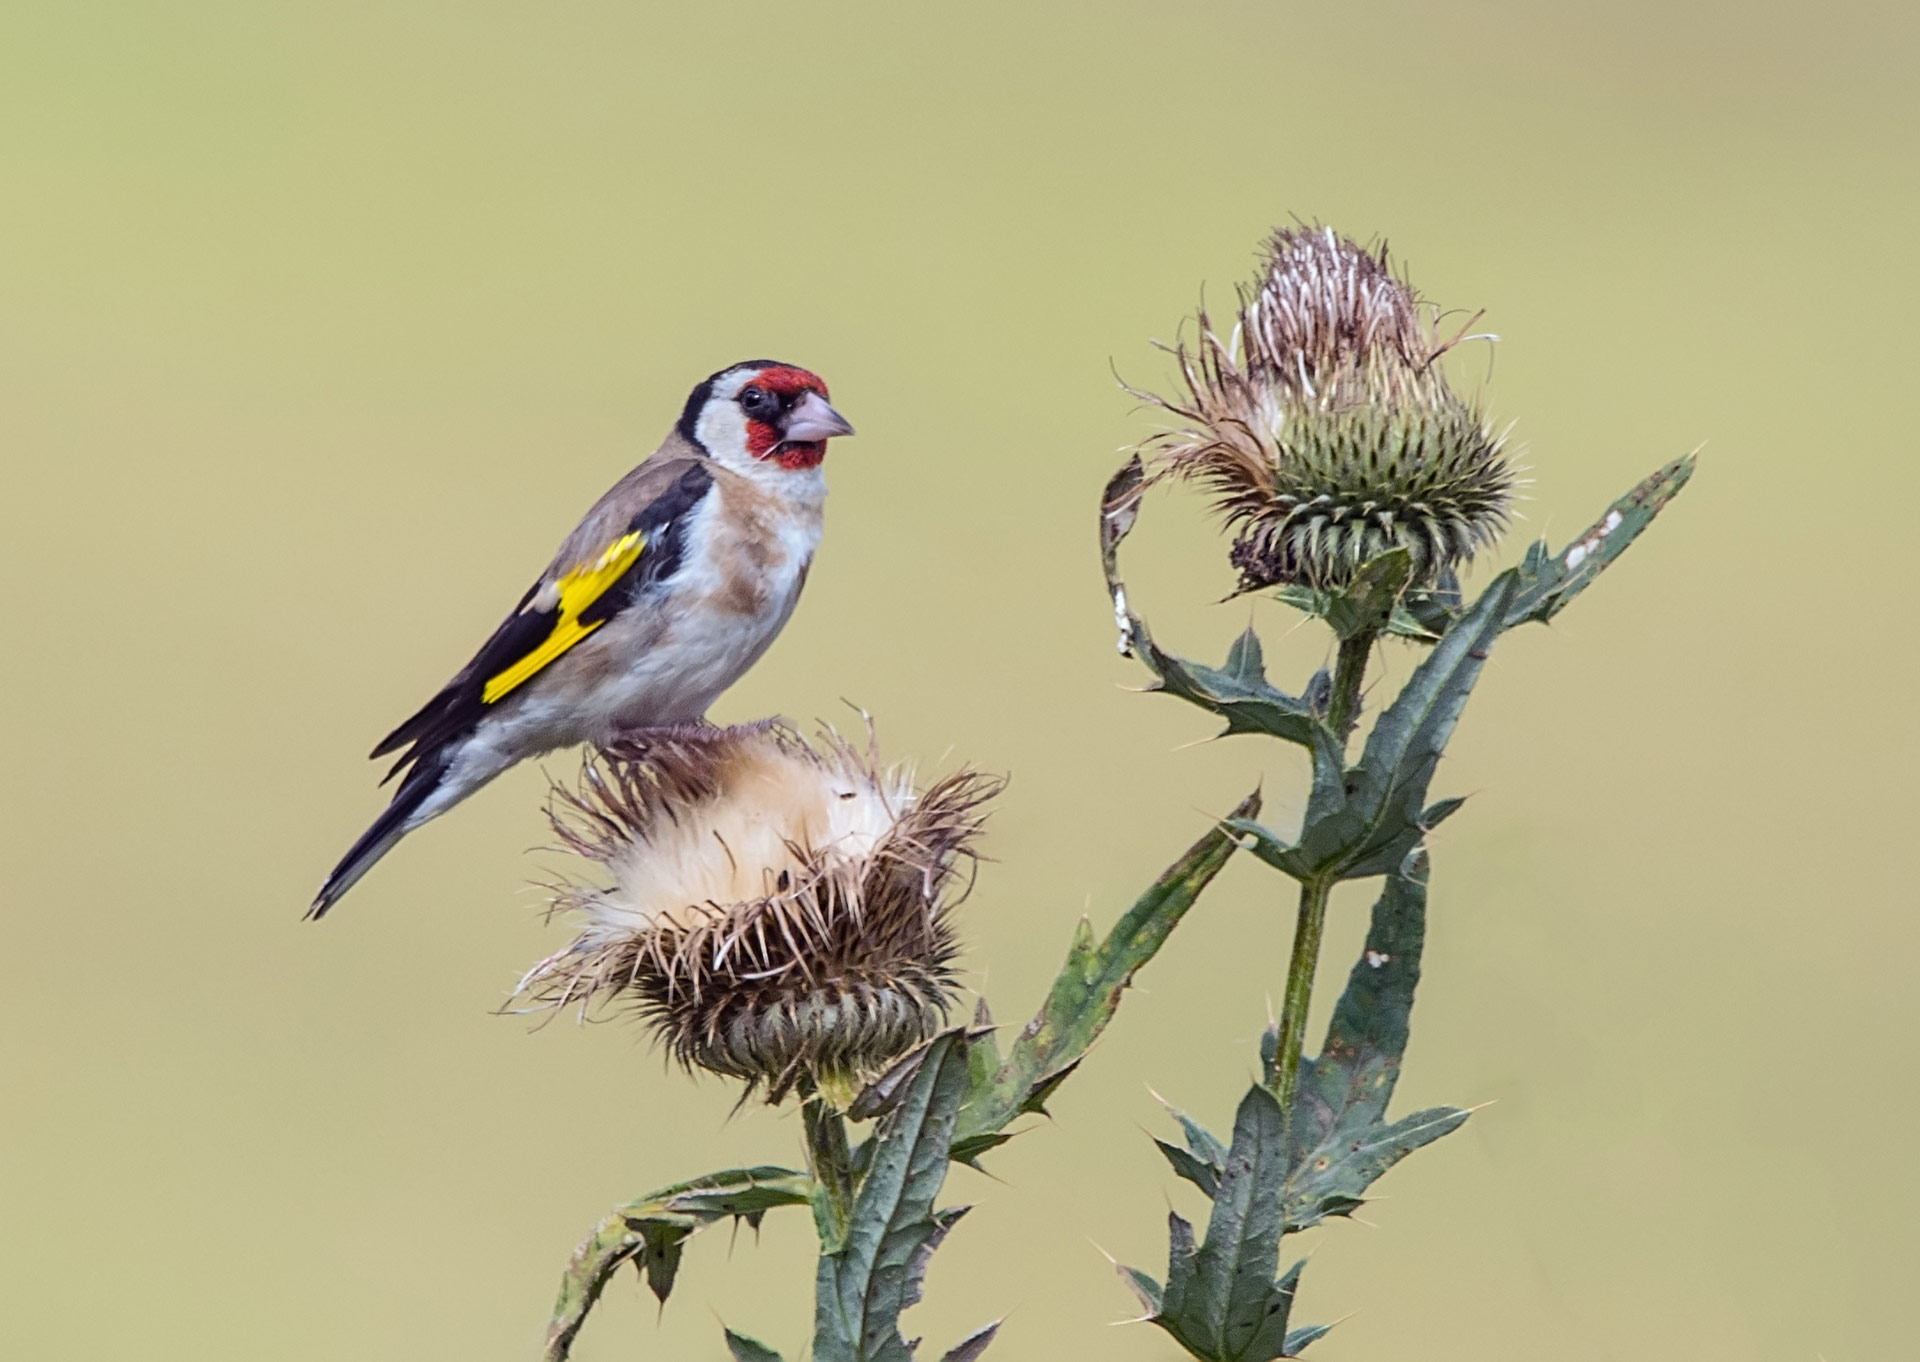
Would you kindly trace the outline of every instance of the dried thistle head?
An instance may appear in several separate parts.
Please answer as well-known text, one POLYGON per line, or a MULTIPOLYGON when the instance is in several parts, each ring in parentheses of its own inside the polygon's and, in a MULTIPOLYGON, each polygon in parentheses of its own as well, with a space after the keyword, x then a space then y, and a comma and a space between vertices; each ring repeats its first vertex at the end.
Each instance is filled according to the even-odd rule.
POLYGON ((1385 246, 1370 251, 1324 227, 1278 230, 1268 245, 1265 273, 1252 290, 1243 290, 1235 332, 1222 341, 1201 309, 1197 343, 1174 348, 1186 392, 1176 399, 1146 395, 1187 424, 1154 442, 1153 461, 1160 474, 1196 482, 1208 490, 1236 537, 1230 556, 1245 591, 1287 582, 1338 588, 1366 561, 1398 546, 1409 551, 1415 582, 1429 581, 1441 568, 1468 559, 1504 529, 1515 479, 1498 435, 1472 405, 1453 394, 1436 362, 1460 337, 1441 338, 1435 311, 1389 270, 1385 246))
POLYGON ((548 812, 563 847, 602 867, 608 886, 561 885, 552 906, 583 923, 575 941, 528 972, 518 991, 554 1008, 629 1001, 680 1063, 765 1086, 774 1102, 801 1080, 838 1092, 935 1033, 950 1006, 957 945, 949 918, 975 857, 973 846, 999 782, 966 770, 917 791, 908 770, 885 767, 832 732, 813 744, 774 722, 730 728, 692 727, 647 732, 589 756, 575 789, 557 788, 548 812))

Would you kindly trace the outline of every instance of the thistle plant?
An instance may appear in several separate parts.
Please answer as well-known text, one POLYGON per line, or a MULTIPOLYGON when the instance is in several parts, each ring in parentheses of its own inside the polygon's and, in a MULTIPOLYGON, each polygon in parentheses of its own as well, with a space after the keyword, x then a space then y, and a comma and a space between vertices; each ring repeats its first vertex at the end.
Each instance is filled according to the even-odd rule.
MULTIPOLYGON (((546 1358, 563 1360, 609 1281, 630 1264, 665 1305, 690 1236, 724 1219, 754 1225, 783 1206, 809 1209, 820 1244, 810 1355, 817 1362, 908 1362, 917 1347, 900 1332, 931 1255, 967 1209, 939 1204, 948 1165, 981 1166, 1075 1071, 1125 995, 1231 855, 1243 850, 1297 885, 1281 1012, 1262 1038, 1261 1065, 1224 1139, 1179 1110, 1180 1142, 1157 1141, 1173 1171, 1212 1203, 1204 1234, 1172 1212, 1166 1279, 1121 1268, 1151 1322, 1204 1362, 1262 1362, 1296 1356, 1327 1329, 1293 1320, 1302 1264, 1279 1270, 1284 1236, 1355 1210, 1389 1167, 1467 1120, 1454 1106, 1386 1116, 1405 1050, 1426 928, 1430 833, 1463 802, 1428 795, 1439 760, 1495 642, 1511 627, 1550 620, 1625 550, 1691 476, 1690 455, 1655 472, 1560 550, 1539 542, 1467 600, 1459 576, 1507 528, 1516 475, 1491 424, 1451 389, 1440 363, 1461 336, 1371 249, 1319 228, 1278 232, 1226 338, 1200 313, 1197 341, 1174 347, 1181 391, 1152 401, 1180 424, 1148 440, 1105 486, 1100 548, 1123 651, 1152 672, 1152 686, 1225 720, 1225 730, 1305 747, 1313 773, 1298 833, 1263 826, 1257 793, 1234 805, 1099 937, 1083 918, 1039 1011, 1004 1044, 984 999, 956 1026, 958 921, 997 781, 965 770, 926 786, 831 732, 811 743, 780 723, 644 732, 596 754, 550 807, 558 840, 589 869, 554 888, 553 910, 581 924, 577 939, 529 971, 520 992, 540 1007, 630 1008, 680 1065, 740 1084, 741 1098, 800 1105, 803 1166, 759 1165, 678 1181, 614 1210, 572 1256, 550 1325, 546 1358), (1266 591, 1329 627, 1332 661, 1291 694, 1268 681, 1260 640, 1250 628, 1215 668, 1164 651, 1131 605, 1117 559, 1150 487, 1196 483, 1223 518, 1241 591, 1266 591), (1302 1052, 1332 888, 1359 878, 1382 881, 1366 936, 1317 1057, 1302 1052), (1351 754, 1369 665, 1389 640, 1424 654, 1351 754)), ((728 1326, 725 1343, 739 1362, 779 1362, 773 1348, 728 1326)), ((979 1358, 999 1327, 990 1323, 944 1352, 942 1362, 979 1358)))
POLYGON ((937 1031, 950 1009, 954 988, 950 888, 968 869, 994 782, 966 770, 917 792, 906 770, 888 770, 831 731, 818 748, 778 723, 739 727, 646 731, 589 758, 576 789, 557 791, 550 812, 561 845, 603 869, 612 884, 563 886, 552 909, 583 922, 579 937, 524 977, 518 991, 554 1008, 629 1000, 678 1063, 763 1087, 775 1103, 798 1084, 851 1098, 856 1084, 937 1031))
POLYGON ((1437 314, 1389 271, 1385 249, 1369 253, 1326 229, 1276 232, 1261 281, 1243 294, 1237 325, 1224 340, 1201 308, 1195 345, 1175 347, 1184 390, 1175 398, 1142 394, 1188 424, 1155 443, 1158 464, 1168 473, 1203 485, 1236 535, 1230 555, 1245 591, 1287 583, 1333 588, 1349 585, 1365 564, 1393 549, 1406 552, 1409 582, 1426 585, 1494 540, 1506 525, 1515 476, 1501 452, 1503 441, 1477 410, 1452 392, 1438 362, 1468 328, 1443 341, 1437 314))
POLYGON ((1326 1329, 1289 1325, 1303 1262, 1279 1272, 1282 1237, 1358 1208, 1372 1183, 1407 1154, 1461 1126, 1469 1112, 1446 1106, 1385 1119, 1406 1046, 1425 933, 1430 833, 1464 801, 1428 798, 1438 762, 1496 640, 1510 628, 1551 619, 1623 552, 1691 476, 1691 455, 1667 464, 1614 504, 1583 534, 1556 553, 1541 540, 1467 604, 1457 572, 1506 527, 1514 478, 1491 426, 1450 390, 1439 361, 1463 331, 1443 339, 1437 312, 1389 270, 1386 253, 1317 228, 1278 231, 1229 339, 1219 339, 1202 311, 1197 352, 1176 346, 1185 393, 1157 403, 1189 424, 1152 440, 1109 481, 1102 507, 1103 563, 1121 632, 1120 647, 1154 672, 1154 686, 1226 719, 1225 734, 1256 734, 1306 748, 1312 780, 1299 833, 1286 837, 1243 815, 1223 820, 1239 846, 1297 884, 1297 908, 1280 1015, 1262 1039, 1262 1073, 1238 1105, 1228 1142, 1178 1111, 1183 1143, 1158 1142, 1173 1169, 1213 1203, 1204 1240, 1175 1212, 1166 1281, 1123 1268, 1148 1315, 1192 1356, 1214 1362, 1262 1362, 1296 1355, 1326 1329), (1152 480, 1199 483, 1236 534, 1229 556, 1245 590, 1264 589, 1331 627, 1336 662, 1292 695, 1268 683, 1259 639, 1250 627, 1216 669, 1163 652, 1129 604, 1116 556, 1152 480), (1301 1053, 1331 892, 1342 881, 1382 878, 1367 935, 1316 1059, 1301 1053), (1348 759, 1367 668, 1386 637, 1427 651, 1400 692, 1380 711, 1355 762, 1348 759))

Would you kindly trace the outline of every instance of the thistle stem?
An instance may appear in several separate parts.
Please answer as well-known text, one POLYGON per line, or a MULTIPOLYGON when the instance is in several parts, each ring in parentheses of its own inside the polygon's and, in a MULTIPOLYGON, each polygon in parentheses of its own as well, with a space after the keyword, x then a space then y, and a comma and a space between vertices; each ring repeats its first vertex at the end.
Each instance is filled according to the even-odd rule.
POLYGON ((1298 914, 1278 1033, 1272 1087, 1284 1114, 1291 1116, 1314 978, 1332 885, 1329 881, 1315 880, 1301 884, 1298 914))
POLYGON ((1369 629, 1340 642, 1329 710, 1329 725, 1344 748, 1359 713, 1361 690, 1371 651, 1377 635, 1369 629))
POLYGON ((823 1252, 834 1252, 844 1241, 852 1210, 854 1177, 844 1115, 815 1090, 806 1094, 802 1107, 809 1165, 815 1183, 814 1214, 823 1252))
MULTIPOLYGON (((1301 884, 1296 925, 1279 1022, 1274 1067, 1270 1084, 1286 1118, 1290 1120, 1328 903, 1334 882, 1332 878, 1318 878, 1301 884)), ((1376 632, 1366 630, 1340 642, 1327 722, 1338 740, 1344 761, 1345 747, 1359 712, 1361 692, 1376 632)))

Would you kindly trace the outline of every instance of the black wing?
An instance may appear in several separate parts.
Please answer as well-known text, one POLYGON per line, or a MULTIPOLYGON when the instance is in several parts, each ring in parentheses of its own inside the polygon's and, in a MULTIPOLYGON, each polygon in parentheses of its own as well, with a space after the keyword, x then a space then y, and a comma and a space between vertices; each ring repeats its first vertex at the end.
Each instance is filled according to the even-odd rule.
POLYGON ((660 495, 646 504, 603 551, 598 561, 584 564, 556 578, 534 584, 466 666, 421 709, 384 738, 371 753, 375 759, 407 748, 386 779, 471 732, 492 706, 505 699, 582 638, 636 601, 650 586, 671 579, 683 562, 689 514, 705 497, 713 485, 713 472, 702 462, 694 462, 660 495), (536 596, 550 584, 558 586, 557 599, 545 609, 529 608, 536 596))

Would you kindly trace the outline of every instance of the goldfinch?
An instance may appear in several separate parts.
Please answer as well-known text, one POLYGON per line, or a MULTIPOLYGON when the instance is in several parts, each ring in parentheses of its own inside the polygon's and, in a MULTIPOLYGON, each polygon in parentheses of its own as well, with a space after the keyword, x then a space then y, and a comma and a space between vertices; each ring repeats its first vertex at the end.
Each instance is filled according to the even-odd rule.
POLYGON ((406 834, 447 810, 520 760, 582 742, 605 744, 623 731, 694 721, 763 654, 792 614, 821 535, 826 489, 822 465, 828 440, 854 431, 829 403, 827 385, 805 368, 756 359, 724 368, 695 387, 667 440, 595 504, 499 628, 443 689, 374 748, 373 758, 402 753, 387 778, 402 777, 391 802, 327 877, 307 916, 319 918, 406 834))

